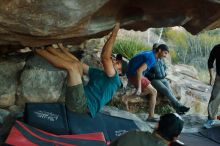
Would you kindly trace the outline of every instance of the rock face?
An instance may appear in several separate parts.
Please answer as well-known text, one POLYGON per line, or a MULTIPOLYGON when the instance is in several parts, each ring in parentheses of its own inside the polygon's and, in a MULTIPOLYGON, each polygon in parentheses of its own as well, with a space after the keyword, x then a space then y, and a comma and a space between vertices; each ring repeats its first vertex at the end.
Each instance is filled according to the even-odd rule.
POLYGON ((15 100, 17 91, 18 84, 20 72, 22 69, 25 63, 24 61, 20 60, 11 60, 5 59, 0 61, 0 85, 0 107, 7 107, 15 104, 15 100))
POLYGON ((17 95, 18 93, 17 102, 15 102, 19 105, 24 105, 25 102, 56 102, 60 99, 62 99, 65 87, 66 72, 62 70, 60 70, 54 67, 45 60, 42 58, 38 56, 31 56, 26 63, 25 67, 22 72, 20 78, 20 83, 18 87, 18 90, 17 95))
POLYGON ((193 1, 189 0, 182 1, 176 0, 171 0, 167 1, 163 0, 151 1, 135 0, 137 1, 129 0, 52 0, 46 0, 42 1, 36 0, 20 0, 12 1, 2 0, 0 3, 0 46, 1 44, 0 50, 5 50, 3 52, 19 49, 23 46, 38 46, 60 42, 65 42, 77 44, 82 42, 90 38, 99 37, 106 35, 114 25, 118 18, 121 22, 121 27, 126 29, 145 30, 150 27, 155 27, 182 26, 194 34, 199 32, 202 30, 207 30, 217 28, 220 26, 219 18, 220 14, 219 12, 220 2, 215 0, 197 0, 193 1), (8 47, 9 45, 13 47, 8 47))
POLYGON ((169 79, 171 83, 171 88, 172 86, 173 91, 177 98, 179 98, 181 103, 190 107, 191 107, 189 114, 190 113, 199 113, 205 115, 207 114, 207 107, 211 92, 212 87, 198 80, 198 76, 196 70, 196 69, 191 66, 183 65, 174 65, 176 66, 172 66, 172 70, 167 77, 167 79, 169 79))

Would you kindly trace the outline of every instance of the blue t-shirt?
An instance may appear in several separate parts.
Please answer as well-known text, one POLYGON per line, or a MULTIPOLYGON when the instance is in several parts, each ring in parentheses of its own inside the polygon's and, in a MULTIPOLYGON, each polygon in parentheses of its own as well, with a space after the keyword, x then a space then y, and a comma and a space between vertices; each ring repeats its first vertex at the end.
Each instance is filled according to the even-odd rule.
POLYGON ((121 85, 121 82, 119 76, 117 72, 116 73, 113 77, 108 77, 104 71, 99 69, 93 68, 89 68, 89 78, 90 78, 88 83, 84 88, 86 98, 87 96, 87 101, 88 107, 90 111, 92 117, 95 117, 96 113, 107 103, 111 100, 114 94, 121 85))
POLYGON ((136 72, 139 67, 143 64, 146 63, 147 67, 147 71, 146 69, 143 73, 143 75, 153 67, 156 62, 156 56, 154 51, 145 51, 143 52, 142 52, 133 57, 129 62, 127 74, 128 78, 130 76, 136 76, 136 72))

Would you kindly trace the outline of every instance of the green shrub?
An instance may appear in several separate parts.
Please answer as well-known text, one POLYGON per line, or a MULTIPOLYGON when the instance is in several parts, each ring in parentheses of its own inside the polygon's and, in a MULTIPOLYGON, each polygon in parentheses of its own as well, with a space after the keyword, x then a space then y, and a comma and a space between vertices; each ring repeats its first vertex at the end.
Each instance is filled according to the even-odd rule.
POLYGON ((163 106, 162 104, 157 106, 156 105, 155 112, 156 113, 160 115, 163 115, 168 113, 172 113, 175 112, 173 108, 168 104, 164 104, 163 106))
POLYGON ((163 35, 163 39, 166 39, 167 42, 169 47, 172 46, 173 53, 171 50, 170 54, 172 59, 173 64, 179 64, 177 63, 192 65, 199 71, 199 79, 203 81, 207 82, 208 78, 207 73, 208 75, 207 66, 207 62, 209 54, 214 45, 218 44, 220 41, 219 33, 220 31, 216 29, 216 34, 214 31, 210 32, 203 32, 197 35, 192 35, 183 29, 179 30, 174 29, 170 28, 166 28, 163 35))
POLYGON ((210 80, 209 75, 208 69, 198 69, 198 73, 199 79, 203 82, 207 84, 209 84, 209 78, 210 80))
POLYGON ((118 53, 122 54, 125 58, 130 59, 135 55, 142 51, 151 50, 151 47, 148 45, 147 45, 141 41, 135 38, 131 38, 133 37, 129 38, 125 38, 123 39, 121 38, 116 40, 116 41, 113 47, 113 53, 117 54, 118 53))
POLYGON ((179 62, 179 59, 175 50, 171 48, 170 47, 170 52, 169 52, 172 60, 172 64, 173 63, 175 64, 179 62))

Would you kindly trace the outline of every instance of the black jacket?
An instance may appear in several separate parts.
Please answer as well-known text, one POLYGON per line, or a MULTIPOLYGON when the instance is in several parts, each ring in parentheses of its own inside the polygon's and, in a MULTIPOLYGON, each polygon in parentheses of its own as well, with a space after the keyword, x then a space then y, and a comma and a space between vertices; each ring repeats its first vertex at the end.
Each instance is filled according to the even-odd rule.
POLYGON ((215 46, 214 47, 211 51, 210 54, 208 61, 208 67, 209 69, 213 68, 214 61, 216 60, 216 70, 218 75, 220 76, 220 56, 219 58, 220 54, 220 44, 219 44, 215 46))

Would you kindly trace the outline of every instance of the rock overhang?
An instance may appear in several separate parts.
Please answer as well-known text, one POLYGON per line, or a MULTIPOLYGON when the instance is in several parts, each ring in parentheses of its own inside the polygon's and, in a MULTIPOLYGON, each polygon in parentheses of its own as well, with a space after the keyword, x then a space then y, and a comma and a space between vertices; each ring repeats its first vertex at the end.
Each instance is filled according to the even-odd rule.
POLYGON ((220 26, 220 1, 216 0, 185 0, 181 1, 177 0, 156 0, 152 1, 148 0, 73 0, 52 0, 54 1, 46 0, 42 1, 38 0, 18 0, 14 1, 2 0, 0 4, 0 49, 8 46, 9 51, 13 51, 24 46, 28 46, 35 47, 60 42, 64 42, 72 44, 79 44, 88 39, 93 38, 101 37, 109 33, 114 25, 117 19, 119 19, 121 23, 121 28, 137 30, 145 30, 151 27, 160 27, 183 26, 185 29, 193 34, 196 34, 204 30, 209 30, 217 28, 220 26))

